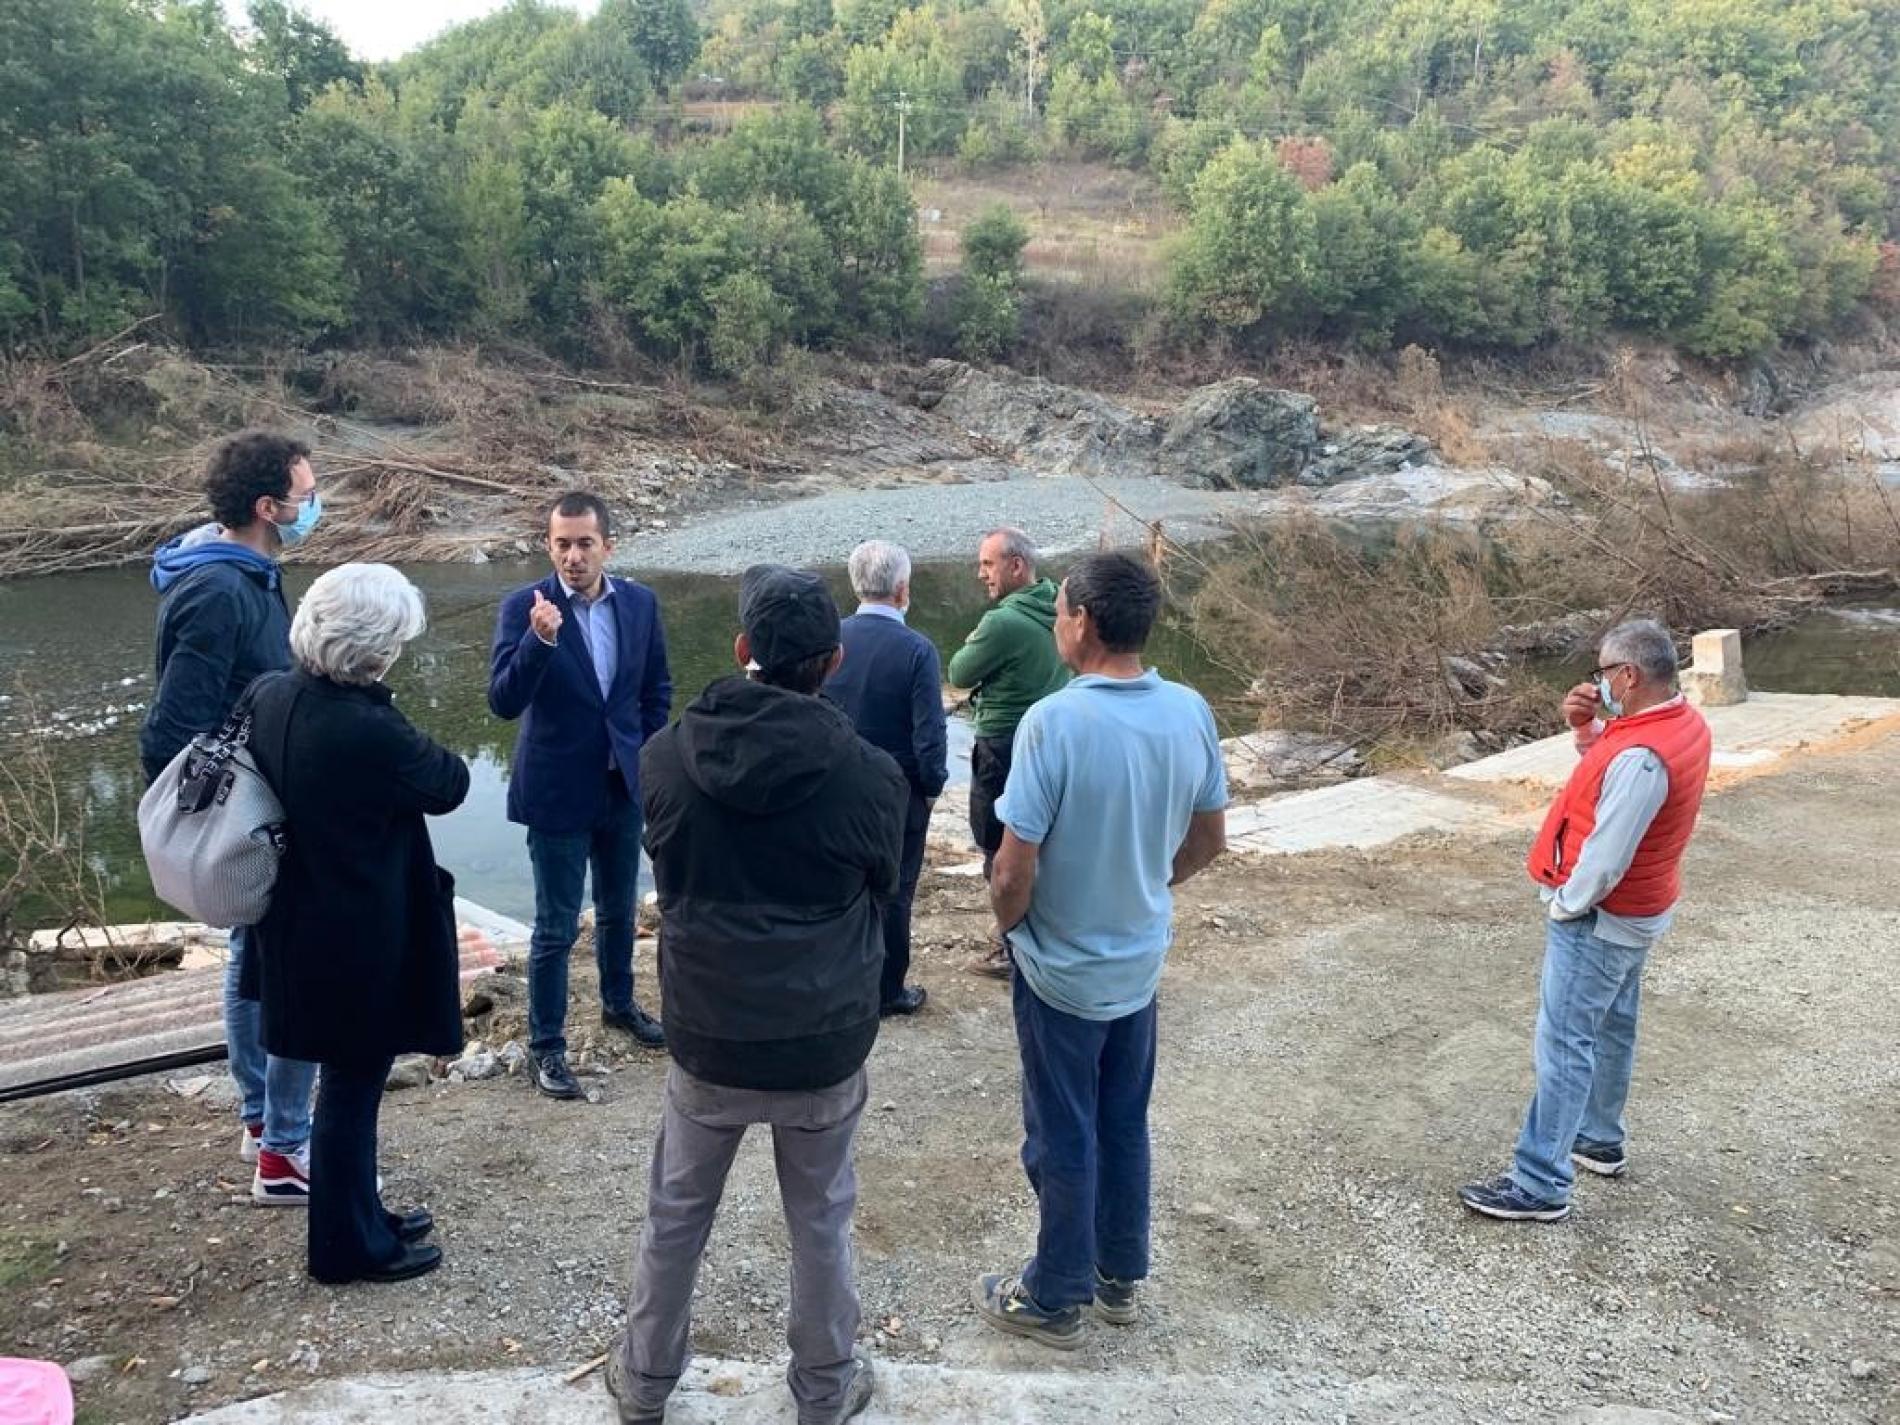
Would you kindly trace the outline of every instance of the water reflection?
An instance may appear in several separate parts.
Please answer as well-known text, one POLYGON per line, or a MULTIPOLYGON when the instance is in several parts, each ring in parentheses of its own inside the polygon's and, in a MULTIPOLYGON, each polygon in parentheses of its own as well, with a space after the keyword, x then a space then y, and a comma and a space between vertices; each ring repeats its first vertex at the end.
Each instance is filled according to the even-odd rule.
MULTIPOLYGON (((57 737, 50 745, 68 804, 87 806, 85 832, 89 856, 105 878, 109 915, 118 921, 173 914, 152 897, 136 838, 135 809, 143 788, 135 740, 143 704, 150 696, 155 597, 142 569, 124 568, 0 585, 0 697, 0 755, 9 736, 57 737), (15 681, 26 683, 42 716, 30 726, 15 681)), ((401 709, 424 730, 470 759, 472 778, 469 800, 454 815, 431 821, 438 854, 470 897, 523 920, 532 916, 532 893, 523 830, 505 820, 506 778, 517 725, 493 718, 486 705, 489 651, 497 605, 506 593, 541 576, 544 566, 521 563, 474 566, 413 566, 404 570, 426 594, 431 625, 389 675, 401 709)), ((732 672, 738 581, 723 577, 660 575, 648 579, 660 597, 674 676, 676 712, 709 682, 732 672)), ((970 569, 939 566, 915 570, 911 622, 947 653, 958 645, 987 605, 970 569)), ((1152 651, 1158 666, 1217 695, 1227 688, 1185 637, 1170 628, 1159 632, 1152 651)), ((968 724, 952 720, 952 779, 967 779, 968 724)), ((843 611, 855 606, 842 570, 826 573, 843 611)), ((318 571, 288 569, 287 590, 294 602, 318 571)))

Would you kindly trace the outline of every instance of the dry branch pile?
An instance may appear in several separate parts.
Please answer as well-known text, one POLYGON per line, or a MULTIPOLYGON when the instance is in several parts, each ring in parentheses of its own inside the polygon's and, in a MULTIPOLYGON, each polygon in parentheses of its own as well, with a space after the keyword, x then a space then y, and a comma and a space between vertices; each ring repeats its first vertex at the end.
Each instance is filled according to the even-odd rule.
POLYGON ((1560 627, 1584 645, 1623 617, 1658 616, 1683 638, 1705 627, 1767 628, 1787 623, 1827 599, 1900 590, 1900 508, 1869 467, 1838 455, 1759 447, 1746 453, 1746 471, 1705 489, 1672 488, 1657 461, 1610 465, 1586 446, 1552 440, 1518 448, 1506 456, 1518 471, 1547 480, 1565 499, 1526 506, 1525 519, 1496 528, 1485 543, 1455 532, 1415 526, 1384 545, 1307 520, 1249 532, 1224 554, 1204 562, 1188 600, 1190 624, 1211 654, 1247 681, 1265 725, 1343 736, 1363 748, 1413 746, 1456 730, 1507 736, 1539 730, 1547 723, 1549 694, 1502 652, 1539 627, 1560 627), (1575 626, 1583 610, 1594 611, 1589 629, 1575 626))
POLYGON ((64 363, 24 363, 0 371, 0 578, 142 561, 164 537, 207 519, 200 483, 206 459, 218 439, 249 424, 288 429, 313 446, 326 512, 319 534, 294 557, 328 563, 349 559, 448 561, 515 546, 551 495, 582 482, 603 493, 628 526, 690 498, 711 481, 771 472, 765 438, 736 416, 709 409, 683 389, 575 376, 532 354, 511 353, 506 361, 473 350, 425 349, 400 360, 353 353, 230 366, 196 359, 131 330, 64 363))

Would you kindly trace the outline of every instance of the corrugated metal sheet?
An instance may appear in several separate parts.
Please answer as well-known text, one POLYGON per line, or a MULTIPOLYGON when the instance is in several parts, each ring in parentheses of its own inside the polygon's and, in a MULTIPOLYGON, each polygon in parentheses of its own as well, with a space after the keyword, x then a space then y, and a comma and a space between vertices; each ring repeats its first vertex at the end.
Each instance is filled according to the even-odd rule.
MULTIPOLYGON (((221 1057, 225 1042, 222 1009, 223 966, 161 973, 139 980, 0 1002, 0 1095, 23 1096, 42 1084, 54 1084, 83 1075, 110 1075, 112 1069, 180 1056, 221 1057)), ((461 921, 482 931, 481 940, 464 939, 460 947, 464 980, 500 965, 526 949, 527 928, 469 903, 457 902, 461 921)))

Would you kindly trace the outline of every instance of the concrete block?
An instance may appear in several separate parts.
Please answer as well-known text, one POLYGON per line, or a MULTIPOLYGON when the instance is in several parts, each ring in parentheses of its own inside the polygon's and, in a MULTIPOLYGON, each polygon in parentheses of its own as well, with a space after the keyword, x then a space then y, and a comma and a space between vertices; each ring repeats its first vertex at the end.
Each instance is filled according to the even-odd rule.
POLYGON ((1737 705, 1746 701, 1748 694, 1743 669, 1740 633, 1732 629, 1717 629, 1698 633, 1693 640, 1693 664, 1682 680, 1684 692, 1690 702, 1701 707, 1717 707, 1737 705))

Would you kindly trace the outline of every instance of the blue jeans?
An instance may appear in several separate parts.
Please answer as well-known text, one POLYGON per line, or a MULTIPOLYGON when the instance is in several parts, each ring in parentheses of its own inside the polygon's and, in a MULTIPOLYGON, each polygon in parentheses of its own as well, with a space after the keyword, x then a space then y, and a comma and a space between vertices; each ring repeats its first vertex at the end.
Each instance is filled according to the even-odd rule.
POLYGON ((1156 1002, 1115 1021, 1091 1021, 1069 1015, 1039 1000, 1019 972, 1013 978, 1013 1007, 1022 1062, 1025 1139, 1021 1159, 1040 1206, 1036 1256, 1024 1275, 1024 1285, 1040 1306, 1055 1311, 1093 1298, 1095 1271, 1127 1282, 1147 1277, 1149 1267, 1150 1155, 1147 1115, 1156 1061, 1156 1002))
POLYGON ((249 933, 242 927, 231 930, 224 983, 224 1014, 229 1069, 240 1094, 240 1113, 243 1123, 263 1125, 262 1147, 285 1155, 298 1151, 310 1139, 312 1118, 311 1102, 318 1071, 317 1064, 266 1054, 261 1041, 262 1006, 258 1001, 244 999, 240 993, 243 961, 248 948, 249 933))
POLYGON ((1579 1141, 1603 1147, 1620 1147, 1625 1139, 1624 1111, 1633 1067, 1641 981, 1649 950, 1611 944, 1595 936, 1595 912, 1575 921, 1548 921, 1535 1045, 1536 1088, 1516 1146, 1511 1179, 1538 1199, 1567 1202, 1575 1174, 1569 1153, 1579 1141))
POLYGON ((584 880, 591 863, 597 970, 604 1009, 629 1012, 634 1004, 633 960, 635 891, 637 886, 642 818, 615 771, 612 775, 618 790, 601 820, 591 831, 568 834, 547 833, 530 828, 527 838, 533 872, 536 909, 528 963, 530 1049, 534 1054, 564 1053, 570 953, 577 936, 584 880))

